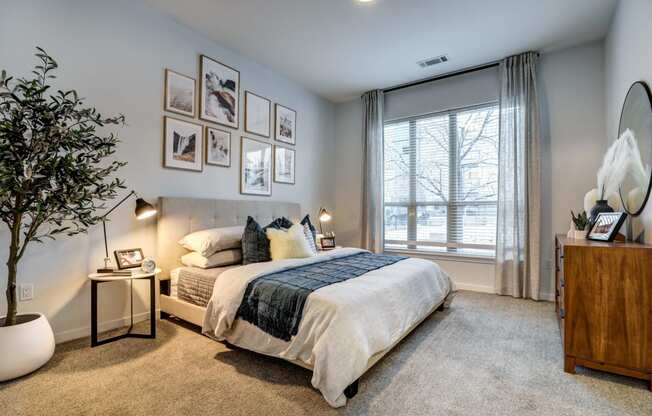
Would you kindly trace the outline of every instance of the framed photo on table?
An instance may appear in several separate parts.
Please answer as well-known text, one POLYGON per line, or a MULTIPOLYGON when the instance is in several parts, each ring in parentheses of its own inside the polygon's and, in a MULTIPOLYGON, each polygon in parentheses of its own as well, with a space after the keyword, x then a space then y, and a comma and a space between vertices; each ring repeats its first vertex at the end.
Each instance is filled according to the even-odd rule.
POLYGON ((195 114, 196 92, 196 83, 195 79, 166 68, 165 77, 165 97, 164 110, 194 118, 195 114))
POLYGON ((117 265, 120 270, 125 269, 139 267, 141 266, 144 259, 144 256, 141 248, 135 248, 131 249, 126 249, 113 251, 115 256, 117 265))
POLYGON ((201 125, 194 123, 166 116, 164 119, 164 167, 178 169, 197 171, 201 172, 203 168, 203 129, 201 125))
POLYGON ((241 169, 240 190, 242 194, 271 196, 272 168, 272 144, 245 137, 242 137, 241 146, 241 169))
POLYGON ((245 91, 245 130, 246 132, 269 138, 271 133, 271 102, 270 100, 249 91, 245 91))
POLYGON ((237 70, 201 54, 200 59, 200 110, 199 117, 204 120, 216 123, 236 129, 239 129, 239 106, 240 74, 237 70))
POLYGON ((294 145, 296 144, 296 122, 297 116, 296 111, 277 103, 275 106, 275 139, 278 141, 294 145))
POLYGON ((589 230, 587 235, 587 239, 597 241, 610 242, 614 240, 625 220, 627 216, 627 214, 623 212, 602 212, 604 213, 599 213, 595 221, 589 230))

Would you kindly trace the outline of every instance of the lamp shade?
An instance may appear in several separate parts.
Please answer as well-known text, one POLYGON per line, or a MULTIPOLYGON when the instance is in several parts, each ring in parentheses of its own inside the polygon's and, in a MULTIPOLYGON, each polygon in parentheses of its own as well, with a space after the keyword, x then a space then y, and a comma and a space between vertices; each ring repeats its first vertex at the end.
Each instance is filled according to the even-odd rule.
POLYGON ((135 214, 138 220, 140 220, 151 217, 157 213, 157 211, 152 205, 141 198, 136 199, 136 205, 135 214))
POLYGON ((319 220, 322 222, 327 222, 331 220, 332 218, 332 216, 329 211, 328 212, 325 208, 321 208, 319 214, 319 220))

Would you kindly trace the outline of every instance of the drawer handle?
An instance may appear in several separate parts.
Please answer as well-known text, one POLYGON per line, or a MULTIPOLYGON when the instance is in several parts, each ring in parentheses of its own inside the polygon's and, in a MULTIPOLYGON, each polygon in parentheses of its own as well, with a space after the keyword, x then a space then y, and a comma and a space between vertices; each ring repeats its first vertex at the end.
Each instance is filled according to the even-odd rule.
POLYGON ((561 287, 565 287, 565 280, 566 279, 562 278, 560 280, 560 285, 561 287))
POLYGON ((562 308, 560 308, 559 315, 560 313, 560 318, 563 319, 565 318, 565 310, 562 308))

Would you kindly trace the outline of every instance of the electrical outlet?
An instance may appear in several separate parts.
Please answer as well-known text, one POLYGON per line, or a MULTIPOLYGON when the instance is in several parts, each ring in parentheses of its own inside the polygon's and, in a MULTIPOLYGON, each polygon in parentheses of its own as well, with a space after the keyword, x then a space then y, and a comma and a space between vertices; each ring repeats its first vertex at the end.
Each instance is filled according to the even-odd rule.
POLYGON ((20 285, 19 296, 19 301, 28 301, 33 299, 34 297, 34 288, 33 284, 22 284, 20 285))

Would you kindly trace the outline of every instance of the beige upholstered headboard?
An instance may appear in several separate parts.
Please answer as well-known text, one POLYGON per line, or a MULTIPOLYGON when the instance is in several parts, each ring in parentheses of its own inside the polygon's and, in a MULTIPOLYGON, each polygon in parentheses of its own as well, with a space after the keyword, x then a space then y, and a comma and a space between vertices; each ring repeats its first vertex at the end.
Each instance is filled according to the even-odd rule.
POLYGON ((158 205, 158 216, 157 231, 158 235, 157 252, 157 264, 163 271, 161 278, 167 278, 171 270, 176 267, 181 266, 180 257, 188 252, 177 243, 182 237, 192 232, 204 229, 237 225, 244 225, 249 215, 253 217, 263 226, 267 224, 276 218, 284 216, 294 221, 300 220, 300 205, 296 203, 268 201, 242 200, 228 200, 164 197, 160 197, 158 205))

